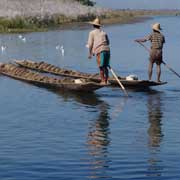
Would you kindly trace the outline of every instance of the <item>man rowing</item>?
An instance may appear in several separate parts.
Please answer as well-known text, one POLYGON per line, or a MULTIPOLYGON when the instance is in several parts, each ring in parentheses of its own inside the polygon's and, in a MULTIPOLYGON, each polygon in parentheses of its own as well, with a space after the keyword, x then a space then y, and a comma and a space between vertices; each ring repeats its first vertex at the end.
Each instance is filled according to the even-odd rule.
POLYGON ((156 23, 152 25, 152 28, 153 32, 149 35, 146 37, 142 39, 137 39, 134 41, 142 43, 148 41, 152 42, 151 43, 151 46, 149 62, 149 66, 148 70, 149 80, 151 80, 152 76, 153 64, 156 63, 157 67, 157 82, 162 82, 160 81, 161 71, 161 64, 163 61, 163 53, 162 48, 163 50, 163 44, 165 43, 165 39, 164 35, 160 32, 162 30, 159 23, 156 23))
POLYGON ((88 58, 90 59, 95 55, 100 72, 101 82, 101 84, 108 84, 108 77, 109 71, 108 73, 108 68, 110 64, 110 54, 109 39, 107 34, 101 29, 101 25, 100 20, 101 19, 97 18, 92 22, 89 23, 92 24, 94 28, 89 34, 88 42, 87 46, 89 49, 89 53, 88 58))

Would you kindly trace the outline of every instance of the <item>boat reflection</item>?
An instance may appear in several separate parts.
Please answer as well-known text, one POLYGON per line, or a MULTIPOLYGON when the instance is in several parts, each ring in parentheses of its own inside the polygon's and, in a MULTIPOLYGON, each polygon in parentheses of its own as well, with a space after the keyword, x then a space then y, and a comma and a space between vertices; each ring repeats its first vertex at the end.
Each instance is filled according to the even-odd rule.
POLYGON ((161 94, 163 93, 154 91, 153 93, 149 94, 148 99, 147 108, 148 106, 148 115, 149 127, 147 131, 149 139, 148 140, 148 145, 150 152, 150 156, 148 162, 149 166, 148 167, 148 172, 147 176, 156 177, 158 177, 162 175, 163 168, 162 165, 162 161, 158 156, 158 155, 160 151, 160 146, 163 139, 162 124, 163 113, 162 108, 163 105, 161 96, 163 95, 161 94))
POLYGON ((108 174, 111 164, 111 160, 109 156, 109 147, 111 143, 110 133, 111 135, 110 126, 110 122, 112 122, 112 118, 122 111, 125 104, 125 102, 123 102, 127 99, 122 98, 119 102, 121 106, 120 106, 118 110, 116 108, 115 112, 109 113, 110 109, 111 109, 110 105, 105 102, 106 101, 101 101, 96 107, 97 110, 98 108, 98 115, 90 121, 88 133, 87 138, 87 144, 90 161, 91 162, 88 162, 90 166, 90 173, 89 178, 93 178, 100 179, 98 178, 108 179, 108 180, 113 178, 108 174))
POLYGON ((51 89, 48 90, 52 92, 53 92, 60 96, 65 101, 69 101, 71 98, 77 102, 91 107, 91 108, 95 109, 94 113, 96 113, 95 119, 91 119, 88 131, 87 140, 88 154, 90 155, 87 162, 89 167, 90 173, 89 178, 98 178, 109 179, 109 177, 106 172, 109 166, 110 161, 108 157, 109 152, 108 151, 108 147, 110 143, 110 136, 109 138, 110 131, 109 126, 109 122, 111 118, 109 114, 109 110, 110 108, 108 104, 102 100, 100 100, 100 98, 97 94, 93 93, 74 93, 63 91, 58 91, 51 89))
POLYGON ((48 91, 50 91, 56 94, 61 97, 64 101, 70 101, 68 100, 72 99, 77 102, 84 105, 88 105, 93 107, 94 108, 98 105, 102 103, 102 100, 100 100, 99 96, 96 94, 92 92, 93 93, 83 92, 75 92, 62 90, 62 91, 54 89, 48 89, 48 91))

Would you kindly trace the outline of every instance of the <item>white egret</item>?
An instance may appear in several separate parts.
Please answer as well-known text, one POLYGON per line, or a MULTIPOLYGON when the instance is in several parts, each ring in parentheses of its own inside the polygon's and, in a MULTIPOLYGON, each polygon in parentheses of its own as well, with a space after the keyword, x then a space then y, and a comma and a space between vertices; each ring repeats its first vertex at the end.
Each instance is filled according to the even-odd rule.
POLYGON ((6 50, 6 46, 2 45, 1 47, 1 51, 4 52, 6 50))
POLYGON ((60 47, 62 55, 63 57, 65 52, 65 51, 63 46, 60 47))
POLYGON ((24 37, 21 35, 18 36, 20 40, 21 39, 24 37))
POLYGON ((56 50, 60 49, 60 46, 58 44, 56 47, 56 50))
POLYGON ((26 42, 26 38, 24 37, 21 38, 23 42, 26 42))

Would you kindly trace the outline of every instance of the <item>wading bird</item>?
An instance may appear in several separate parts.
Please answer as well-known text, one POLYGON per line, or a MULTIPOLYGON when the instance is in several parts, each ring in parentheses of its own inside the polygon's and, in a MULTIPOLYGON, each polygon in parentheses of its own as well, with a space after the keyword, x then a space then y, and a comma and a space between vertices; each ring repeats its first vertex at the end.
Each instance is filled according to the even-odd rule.
POLYGON ((3 46, 1 46, 1 50, 3 53, 6 49, 6 46, 1 45, 3 46))
POLYGON ((58 45, 56 46, 56 50, 60 50, 62 55, 63 57, 65 52, 63 45, 62 46, 58 45))

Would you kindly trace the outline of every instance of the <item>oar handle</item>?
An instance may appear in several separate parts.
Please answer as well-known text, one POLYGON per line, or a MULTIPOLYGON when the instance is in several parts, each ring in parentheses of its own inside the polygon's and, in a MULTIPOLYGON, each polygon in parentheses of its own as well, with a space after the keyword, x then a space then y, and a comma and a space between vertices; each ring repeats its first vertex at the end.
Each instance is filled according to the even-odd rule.
POLYGON ((136 41, 138 43, 142 46, 150 53, 150 49, 145 46, 142 42, 136 41))

